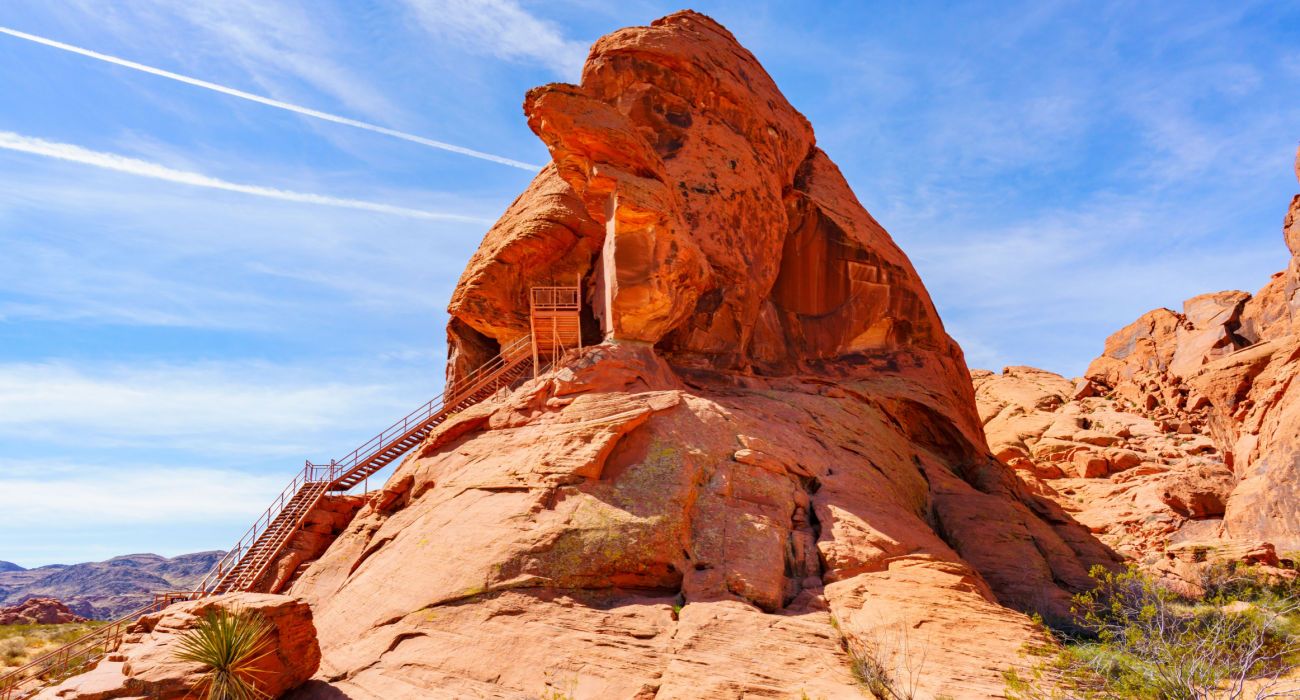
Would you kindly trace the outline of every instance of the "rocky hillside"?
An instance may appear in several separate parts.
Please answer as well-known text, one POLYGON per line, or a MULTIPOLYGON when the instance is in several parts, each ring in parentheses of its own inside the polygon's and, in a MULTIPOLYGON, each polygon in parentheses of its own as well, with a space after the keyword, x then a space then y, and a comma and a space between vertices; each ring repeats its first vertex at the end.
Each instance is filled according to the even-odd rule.
POLYGON ((789 104, 759 63, 728 31, 706 16, 684 12, 604 37, 594 45, 578 85, 546 85, 527 94, 524 113, 554 158, 488 233, 462 276, 450 306, 449 373, 456 377, 528 331, 528 288, 582 279, 588 349, 570 355, 563 369, 455 415, 409 456, 328 550, 290 589, 312 604, 323 654, 321 672, 300 697, 403 698, 532 698, 551 687, 576 698, 858 697, 852 663, 870 658, 896 669, 918 668, 921 694, 979 697, 1001 694, 1004 668, 1025 664, 1024 649, 1039 633, 1022 610, 1062 616, 1071 593, 1087 585, 1088 567, 1118 559, 1050 499, 1034 494, 987 450, 965 362, 907 257, 857 200, 832 160, 816 146, 811 124, 789 104))
POLYGON ((1283 224, 1284 238, 1293 258, 1255 295, 1233 290, 1188 298, 1181 310, 1155 309, 1111 336, 1083 379, 1071 380, 1030 367, 1008 367, 1002 373, 972 372, 981 416, 992 449, 1034 492, 1052 499, 1118 551, 1186 586, 1195 586, 1194 564, 1221 556, 1276 565, 1279 557, 1295 558, 1300 551, 1300 385, 1295 380, 1300 371, 1300 195, 1294 197, 1283 224))
POLYGON ((162 590, 186 590, 195 585, 225 553, 218 551, 182 555, 170 559, 152 554, 139 554, 116 557, 107 561, 72 565, 56 565, 0 572, 0 604, 16 604, 32 598, 55 598, 65 603, 78 615, 94 619, 111 619, 140 607, 149 601, 153 593, 162 590))

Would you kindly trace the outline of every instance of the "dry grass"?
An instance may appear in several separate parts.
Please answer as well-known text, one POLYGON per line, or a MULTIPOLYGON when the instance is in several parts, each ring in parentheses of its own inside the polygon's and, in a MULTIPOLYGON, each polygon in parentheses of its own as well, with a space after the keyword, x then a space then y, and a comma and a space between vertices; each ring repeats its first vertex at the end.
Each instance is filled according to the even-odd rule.
POLYGON ((22 666, 43 654, 53 650, 86 634, 103 624, 102 622, 88 622, 44 625, 12 625, 0 626, 0 673, 22 666))

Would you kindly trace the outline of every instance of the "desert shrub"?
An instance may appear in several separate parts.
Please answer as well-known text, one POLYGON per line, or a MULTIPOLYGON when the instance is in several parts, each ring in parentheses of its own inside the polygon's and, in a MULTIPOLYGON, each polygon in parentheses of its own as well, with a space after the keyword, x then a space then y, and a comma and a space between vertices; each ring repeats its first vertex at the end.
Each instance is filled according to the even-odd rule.
POLYGON ((1205 567, 1202 573, 1201 585, 1205 592, 1206 599, 1222 599, 1251 601, 1259 603, 1300 599, 1300 578, 1287 578, 1279 574, 1265 570, 1261 567, 1240 562, 1216 562, 1205 567))
POLYGON ((262 700, 269 697, 255 685, 256 676, 263 671, 257 668, 257 663, 271 651, 270 624, 259 615, 246 611, 222 610, 211 610, 196 627, 186 632, 180 639, 176 658, 201 664, 207 669, 197 689, 209 700, 262 700))
POLYGON ((573 700, 577 689, 579 680, 577 674, 563 674, 557 669, 550 669, 545 674, 545 681, 543 690, 538 700, 573 700))
POLYGON ((1049 658, 1025 674, 1007 672, 1007 697, 1022 700, 1071 700, 1077 698, 1130 698, 1142 700, 1199 700, 1215 698, 1234 700, 1247 697, 1249 687, 1257 700, 1300 692, 1300 686, 1284 679, 1300 667, 1300 636, 1295 633, 1300 604, 1291 593, 1228 581, 1201 600, 1184 599, 1136 569, 1114 572, 1099 567, 1092 572, 1095 588, 1074 597, 1075 622, 1084 634, 1071 637, 1049 631, 1062 646, 1053 650, 1033 650, 1049 658))
POLYGON ((27 647, 25 641, 21 638, 13 638, 0 641, 0 662, 7 666, 15 666, 26 657, 27 647))
POLYGON ((22 665, 66 643, 81 637, 103 624, 102 622, 84 622, 43 625, 33 624, 0 626, 0 667, 13 667, 22 665))
POLYGON ((905 625, 881 628, 865 639, 851 638, 842 631, 836 619, 832 616, 831 624, 838 634, 841 647, 849 657, 851 673, 856 683, 878 700, 916 700, 918 688, 926 661, 927 647, 912 640, 905 625))

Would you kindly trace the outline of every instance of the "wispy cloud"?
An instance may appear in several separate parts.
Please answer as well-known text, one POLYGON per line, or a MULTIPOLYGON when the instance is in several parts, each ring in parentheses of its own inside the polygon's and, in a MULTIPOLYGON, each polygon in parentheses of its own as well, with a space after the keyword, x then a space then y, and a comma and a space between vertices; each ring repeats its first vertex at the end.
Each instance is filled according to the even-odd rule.
POLYGON ((257 362, 227 362, 78 366, 57 362, 0 364, 0 431, 13 452, 20 446, 56 445, 64 450, 92 448, 101 447, 168 449, 242 456, 283 456, 328 458, 318 452, 330 447, 346 453, 347 436, 368 436, 418 404, 408 387, 377 380, 340 381, 322 370, 311 372, 298 367, 257 362))
POLYGON ((459 154, 529 171, 538 171, 540 166, 381 126, 250 93, 245 91, 154 67, 13 29, 0 26, 0 33, 131 69, 246 100, 326 121, 348 126, 459 154))
MULTIPOLYGON (((0 317, 8 321, 0 330, 19 331, 28 322, 56 322, 59 329, 82 325, 112 334, 111 327, 152 327, 158 332, 238 332, 251 351, 306 337, 331 338, 319 352, 370 354, 375 333, 440 347, 437 328, 461 265, 477 246, 483 225, 375 215, 365 211, 314 206, 174 185, 0 149, 0 317)), ((502 205, 494 199, 419 189, 385 187, 364 192, 373 200, 426 202, 431 209, 446 207, 486 213, 502 205)), ((242 172, 258 167, 254 160, 214 159, 220 172, 242 172)), ((165 148, 151 151, 150 160, 184 163, 165 148)), ((36 345, 61 353, 56 344, 40 342, 43 332, 35 337, 36 345)), ((277 180, 303 176, 277 171, 277 180)))
POLYGON ((407 5, 430 34, 440 39, 454 41, 469 50, 488 53, 502 59, 541 64, 565 80, 577 80, 587 54, 588 44, 565 37, 561 28, 554 23, 531 14, 513 0, 404 0, 407 5))
POLYGON ((56 523, 63 528, 78 524, 111 523, 116 526, 144 523, 218 523, 247 518, 268 503, 287 483, 291 475, 288 469, 282 474, 257 474, 225 469, 133 464, 129 467, 66 462, 6 460, 0 463, 0 492, 23 495, 0 509, 0 531, 15 532, 30 529, 32 522, 56 523))
POLYGON ((435 212, 380 203, 229 182, 197 173, 174 169, 159 164, 110 153, 89 150, 75 145, 50 141, 9 132, 0 132, 0 149, 22 152, 180 184, 236 192, 249 195, 300 203, 354 209, 405 217, 490 224, 491 220, 457 214, 435 212))
POLYGON ((210 466, 193 466, 206 458, 201 457, 190 463, 108 462, 94 458, 84 461, 49 459, 0 459, 0 493, 19 494, 0 509, 0 558, 31 567, 55 563, 67 564, 101 560, 131 552, 151 552, 171 556, 195 551, 229 548, 254 518, 279 494, 294 472, 291 466, 267 474, 210 466), (40 535, 34 534, 34 524, 39 524, 40 535))

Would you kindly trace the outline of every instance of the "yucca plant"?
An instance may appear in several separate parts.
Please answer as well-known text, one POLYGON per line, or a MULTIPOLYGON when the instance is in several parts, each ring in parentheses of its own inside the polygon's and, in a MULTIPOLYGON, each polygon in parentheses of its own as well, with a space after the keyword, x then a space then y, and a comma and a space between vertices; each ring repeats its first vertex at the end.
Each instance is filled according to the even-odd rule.
POLYGON ((210 610, 200 623, 182 636, 176 658, 201 664, 207 669, 196 689, 200 692, 206 691, 206 700, 266 700, 270 697, 255 685, 256 676, 265 671, 256 667, 258 662, 271 652, 271 625, 260 615, 247 611, 220 610, 210 610))

